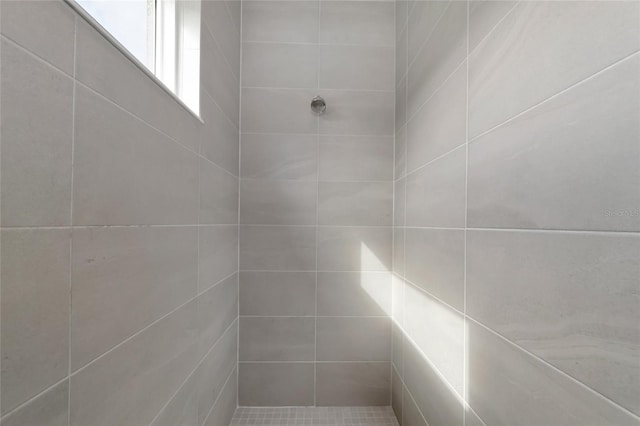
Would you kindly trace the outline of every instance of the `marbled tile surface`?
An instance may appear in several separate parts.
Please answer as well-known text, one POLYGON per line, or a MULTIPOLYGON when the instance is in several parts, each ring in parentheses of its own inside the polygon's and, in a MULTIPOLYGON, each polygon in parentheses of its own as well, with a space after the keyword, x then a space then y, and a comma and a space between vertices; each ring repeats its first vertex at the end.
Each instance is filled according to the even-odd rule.
POLYGON ((327 426, 349 426, 353 425, 372 426, 397 426, 398 423, 391 407, 271 407, 238 407, 230 426, 283 426, 287 425, 294 426, 302 425, 327 426))

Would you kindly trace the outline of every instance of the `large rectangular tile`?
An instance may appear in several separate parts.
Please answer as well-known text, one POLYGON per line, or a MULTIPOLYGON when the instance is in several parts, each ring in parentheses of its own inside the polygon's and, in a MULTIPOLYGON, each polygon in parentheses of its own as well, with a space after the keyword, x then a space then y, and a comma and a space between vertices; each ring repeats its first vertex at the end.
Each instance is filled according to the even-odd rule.
POLYGON ((203 159, 200 159, 200 170, 199 178, 200 182, 199 209, 199 224, 235 224, 238 220, 238 178, 222 168, 203 159))
POLYGON ((391 313, 391 274, 384 272, 318 272, 317 295, 317 314, 321 316, 385 316, 391 313))
POLYGON ((315 314, 316 272, 296 272, 242 271, 240 275, 240 315, 286 316, 306 316, 315 314))
MULTIPOLYGON (((5 40, 1 40, 1 49, 0 88, 1 92, 2 126, 0 133, 2 144, 1 177, 2 181, 1 208, 2 226, 45 226, 68 225, 70 220, 72 137, 73 133, 73 82, 68 76, 37 60, 5 40)), ((2 6, 12 15, 11 8, 20 10, 19 14, 27 13, 25 8, 41 11, 48 6, 29 5, 21 6, 8 2, 2 6)))
POLYGON ((391 2, 365 1, 332 1, 321 3, 321 15, 320 42, 328 44, 349 44, 385 46, 393 46, 395 39, 395 5, 391 2))
POLYGON ((318 224, 323 225, 383 226, 391 226, 393 213, 393 184, 389 182, 320 182, 318 186, 318 224))
POLYGON ((73 293, 71 362, 72 369, 76 370, 193 297, 197 294, 197 229, 193 227, 105 227, 99 228, 79 228, 73 230, 73 247, 71 267, 71 289, 73 293))
POLYGON ((387 318, 349 318, 341 317, 337 318, 325 317, 319 317, 316 322, 317 344, 316 356, 318 361, 390 361, 391 333, 391 320, 387 318))
POLYGON ((316 230, 312 227, 262 226, 254 226, 242 225, 240 229, 240 270, 314 270, 316 265, 316 230))
POLYGON ((318 232, 318 270, 331 271, 388 271, 391 267, 392 233, 390 227, 319 227, 318 232))
POLYGON ((432 31, 430 37, 418 52, 409 68, 408 75, 408 114, 412 115, 434 92, 465 59, 467 51, 467 1, 452 1, 432 31))
POLYGON ((475 0, 469 2, 469 51, 472 52, 480 43, 484 38, 488 36, 491 32, 499 23, 513 8, 517 3, 517 1, 499 0, 475 0))
POLYGON ((633 231, 640 231, 640 217, 637 213, 640 197, 637 184, 640 179, 640 114, 640 78, 640 56, 636 56, 559 95, 473 142, 469 147, 469 225, 475 227, 633 231))
POLYGON ((240 185, 240 222, 244 224, 304 225, 314 225, 316 221, 317 182, 308 181, 251 179, 242 179, 240 185))
POLYGON ((225 116, 223 112, 208 93, 201 91, 200 104, 200 115, 204 123, 201 133, 200 142, 200 154, 211 161, 219 165, 229 171, 234 175, 238 175, 239 155, 239 132, 238 128, 230 119, 225 116))
POLYGON ((394 179, 398 179, 405 176, 407 167, 407 154, 406 150, 407 134, 407 127, 403 126, 396 132, 394 144, 394 153, 395 151, 394 160, 395 164, 394 175, 394 179))
POLYGON ((407 47, 408 53, 408 59, 409 63, 413 62, 420 49, 427 41, 431 36, 436 26, 449 6, 451 5, 452 1, 439 1, 415 1, 408 16, 408 43, 407 47))
POLYGON ((638 425, 638 419, 591 390, 545 364, 470 320, 469 326, 469 403, 486 424, 497 425, 574 425, 578 424, 593 425, 638 425))
POLYGON ((2 372, 1 379, 2 413, 5 414, 66 376, 68 372, 69 332, 69 264, 70 230, 3 230, 0 236, 1 240, 2 286, 1 325, 2 372))
POLYGON ((65 380, 37 397, 25 405, 19 408, 4 418, 0 422, 0 426, 24 426, 28 425, 37 426, 41 425, 54 426, 68 426, 69 416, 68 403, 69 405, 69 381, 65 380))
MULTIPOLYGON (((408 68, 408 30, 405 26, 396 43, 395 52, 395 81, 396 85, 406 76, 408 68)), ((402 3, 401 1, 396 3, 402 3)))
POLYGON ((321 136, 319 148, 319 181, 361 181, 370 180, 381 181, 393 179, 393 168, 394 144, 393 137, 353 136, 321 136), (353 161, 356 157, 359 161, 353 161))
POLYGON ((238 405, 238 369, 236 368, 228 378, 226 384, 223 389, 211 410, 203 426, 224 426, 229 425, 238 405))
POLYGON ((73 76, 74 59, 75 15, 63 1, 22 1, 8 0, 2 2, 1 25, 2 34, 26 49, 32 52, 68 74, 73 76))
POLYGON ((318 46, 311 44, 289 44, 267 43, 255 43, 243 42, 242 83, 244 87, 251 87, 316 88, 318 84, 318 46))
POLYGON ((265 42, 318 43, 319 10, 319 1, 314 0, 308 1, 261 1, 250 0, 242 2, 242 42, 253 41, 265 42))
POLYGON ((199 293, 203 291, 229 276, 238 270, 238 227, 234 225, 220 225, 216 226, 203 226, 199 227, 199 247, 198 278, 198 287, 199 293))
POLYGON ((315 90, 295 89, 243 88, 242 93, 242 123, 241 128, 242 132, 259 133, 285 133, 316 134, 318 126, 318 118, 309 110, 309 103, 316 94, 315 90))
POLYGON ((200 426, 198 421, 197 376, 193 373, 176 393, 168 403, 160 412, 151 424, 151 426, 200 426))
POLYGON ((448 304, 462 312, 464 307, 465 249, 465 230, 427 229, 413 229, 409 228, 406 232, 405 274, 408 280, 448 304))
POLYGON ((205 91, 212 97, 223 112, 236 126, 239 124, 240 88, 239 78, 234 74, 233 68, 227 61, 219 44, 213 38, 209 32, 204 29, 201 31, 200 44, 200 71, 202 75, 200 86, 205 91))
POLYGON ((407 147, 408 171, 412 171, 421 166, 465 143, 466 135, 466 67, 463 63, 447 81, 434 95, 431 99, 418 110, 408 123, 407 128, 407 147))
POLYGON ((205 1, 200 2, 203 29, 210 31, 213 37, 219 45, 227 61, 238 78, 240 77, 240 64, 241 40, 240 27, 236 25, 232 17, 225 1, 205 1))
MULTIPOLYGON (((321 134, 342 135, 368 135, 389 136, 394 134, 394 92, 369 92, 347 91, 334 91, 328 90, 323 94, 328 106, 326 111, 319 120, 319 129, 321 134)), ((312 97, 305 99, 305 111, 308 106, 306 105, 312 97)))
POLYGON ((406 199, 406 226, 429 227, 445 227, 460 228, 465 226, 466 170, 466 150, 464 146, 442 157, 407 176, 406 199))
POLYGON ((70 425, 77 426, 100 424, 106 419, 113 425, 138 425, 150 423, 195 367, 197 351, 197 310, 195 301, 182 307, 75 374, 71 378, 71 404, 70 425))
POLYGON ((314 406, 314 363, 240 363, 238 383, 239 387, 238 402, 239 406, 314 406))
POLYGON ((397 84, 395 92, 395 123, 396 129, 400 128, 406 125, 408 120, 407 107, 408 106, 407 101, 409 95, 407 91, 408 76, 404 76, 397 84))
POLYGON ((640 13, 640 5, 636 2, 615 2, 520 2, 515 8, 476 49, 470 57, 469 68, 469 136, 473 137, 593 74, 636 51, 640 48, 640 25, 637 18, 640 13), (544 61, 536 60, 542 55, 546 57, 544 61), (537 84, 530 84, 533 78, 537 84))
POLYGON ((392 388, 391 393, 391 406, 393 410, 399 425, 402 426, 403 406, 403 384, 395 368, 392 368, 391 376, 391 384, 392 388))
POLYGON ((415 401, 409 391, 408 391, 405 386, 403 394, 403 415, 402 426, 428 426, 422 414, 418 408, 415 401))
MULTIPOLYGON (((403 348, 404 366, 404 379, 408 390, 412 395, 417 406, 425 418, 429 425, 463 426, 463 422, 465 406, 462 397, 452 389, 450 385, 429 359, 410 341, 405 339, 403 348)), ((433 341, 432 345, 438 345, 438 341, 433 341)))
POLYGON ((239 361, 313 361, 315 354, 315 318, 311 317, 240 317, 239 361))
POLYGON ((393 210, 393 227, 401 227, 405 226, 406 210, 406 180, 407 179, 403 178, 394 182, 393 210))
POLYGON ((632 234, 595 234, 470 231, 468 236, 467 285, 467 313, 509 339, 630 410, 640 414, 640 402, 637 397, 640 392, 640 339, 637 332, 640 319, 640 237, 632 234))
POLYGON ((237 325, 234 325, 224 334, 207 355, 197 369, 195 373, 197 375, 198 415, 198 425, 203 424, 210 410, 222 392, 229 376, 237 368, 238 342, 238 330, 237 325))
POLYGON ((318 156, 318 139, 316 135, 279 135, 257 134, 242 134, 241 174, 242 178, 259 179, 270 179, 274 180, 287 179, 313 181, 317 178, 318 156))
POLYGON ((160 133, 82 86, 78 86, 76 92, 75 140, 74 163, 74 225, 193 224, 197 221, 198 189, 198 157, 160 133))
POLYGON ((395 86, 394 79, 394 62, 395 48, 390 46, 321 45, 319 55, 319 88, 325 89, 372 90, 393 90, 395 86))
POLYGON ((464 321, 462 315, 429 296, 410 284, 405 286, 405 292, 404 331, 439 373, 443 380, 447 382, 447 386, 459 395, 464 395, 464 381, 465 339, 464 321))
POLYGON ((316 381, 316 405, 321 406, 388 406, 390 402, 390 366, 388 362, 374 363, 366 363, 353 362, 349 363, 321 363, 317 364, 316 381))
POLYGON ((238 316, 238 275, 234 274, 202 294, 197 298, 200 348, 200 355, 204 355, 220 338, 238 316))

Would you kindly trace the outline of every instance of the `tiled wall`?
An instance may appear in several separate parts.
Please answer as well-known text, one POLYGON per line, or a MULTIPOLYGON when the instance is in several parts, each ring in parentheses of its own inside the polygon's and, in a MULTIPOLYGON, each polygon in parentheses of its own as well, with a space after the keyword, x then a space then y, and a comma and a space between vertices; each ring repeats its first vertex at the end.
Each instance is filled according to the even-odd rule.
POLYGON ((204 124, 190 114, 62 1, 9 1, 1 0, 1 184, 1 281, 1 401, 2 425, 226 425, 236 407, 238 273, 237 253, 240 27, 240 2, 202 1, 201 116, 204 124))
POLYGON ((250 1, 243 1, 243 25, 240 222, 240 288, 239 405, 386 405, 390 404, 391 284, 394 100, 394 2, 370 1, 250 1), (326 98, 327 112, 319 118, 310 112, 310 100, 317 94, 326 98))
POLYGON ((615 425, 640 424, 640 205, 640 2, 455 1, 445 2, 397 1, 396 121, 394 262, 393 407, 404 425, 615 425))

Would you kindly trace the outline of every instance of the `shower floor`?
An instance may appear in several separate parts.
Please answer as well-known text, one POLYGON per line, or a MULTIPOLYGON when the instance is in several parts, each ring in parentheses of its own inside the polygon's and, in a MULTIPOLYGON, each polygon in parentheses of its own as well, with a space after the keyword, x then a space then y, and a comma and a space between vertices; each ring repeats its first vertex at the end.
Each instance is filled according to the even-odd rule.
POLYGON ((391 407, 238 407, 230 426, 304 426, 308 425, 323 426, 399 426, 391 407))

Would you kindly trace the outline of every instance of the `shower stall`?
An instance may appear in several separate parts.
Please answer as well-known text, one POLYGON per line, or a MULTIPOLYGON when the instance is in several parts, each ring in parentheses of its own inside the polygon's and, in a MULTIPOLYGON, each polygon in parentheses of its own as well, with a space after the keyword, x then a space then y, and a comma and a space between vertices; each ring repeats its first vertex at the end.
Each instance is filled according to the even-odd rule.
POLYGON ((411 0, 0 0, 0 426, 347 426, 640 426, 640 1, 411 0))

